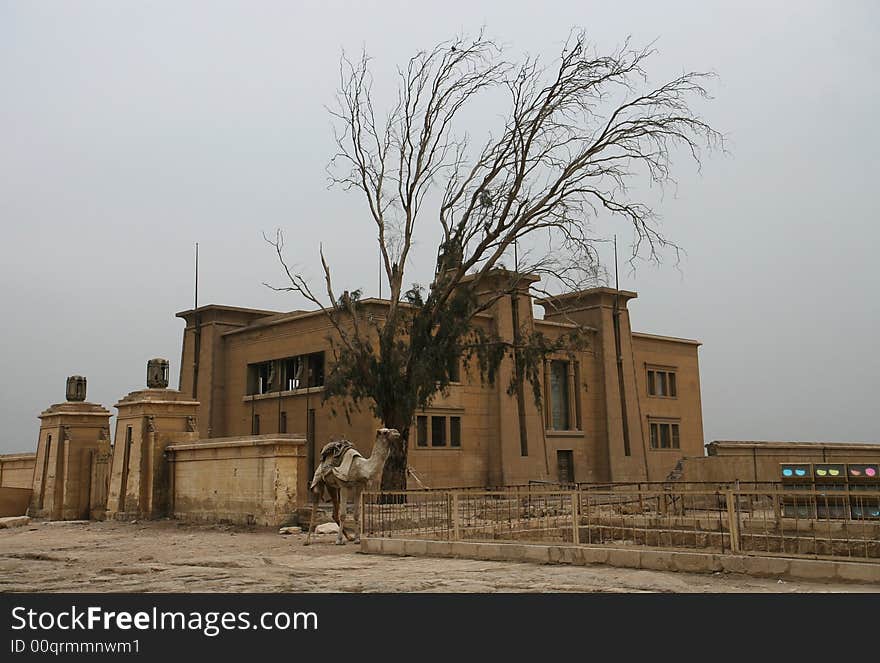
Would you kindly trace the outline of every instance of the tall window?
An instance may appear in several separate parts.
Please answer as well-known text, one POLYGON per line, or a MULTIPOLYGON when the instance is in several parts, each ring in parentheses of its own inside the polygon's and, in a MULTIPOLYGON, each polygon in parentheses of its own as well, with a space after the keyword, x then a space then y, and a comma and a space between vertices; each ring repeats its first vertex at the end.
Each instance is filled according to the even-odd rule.
POLYGON ((428 420, 427 416, 417 416, 417 446, 422 447, 428 447, 428 420))
POLYGON ((569 381, 568 376, 569 361, 553 360, 550 363, 550 392, 551 428, 555 430, 571 430, 569 381))
POLYGON ((460 364, 460 359, 457 357, 455 357, 450 360, 449 365, 449 378, 450 382, 457 383, 461 381, 460 364))
POLYGON ((650 445, 652 449, 680 449, 680 424, 676 422, 672 422, 650 421, 650 445))
POLYGON ((450 417, 450 446, 455 447, 461 447, 461 418, 457 416, 450 417))
POLYGON ((252 418, 252 428, 251 435, 260 435, 260 415, 254 414, 252 418))
POLYGON ((676 373, 673 370, 649 368, 647 371, 647 377, 648 395, 653 396, 666 397, 673 398, 677 397, 676 373))
POLYGON ((442 416, 431 416, 431 445, 435 447, 446 446, 446 417, 442 416))
POLYGON ((324 386, 324 352, 319 352, 307 355, 308 369, 308 387, 324 386))
POLYGON ((281 411, 279 419, 279 433, 287 433, 287 411, 281 411))

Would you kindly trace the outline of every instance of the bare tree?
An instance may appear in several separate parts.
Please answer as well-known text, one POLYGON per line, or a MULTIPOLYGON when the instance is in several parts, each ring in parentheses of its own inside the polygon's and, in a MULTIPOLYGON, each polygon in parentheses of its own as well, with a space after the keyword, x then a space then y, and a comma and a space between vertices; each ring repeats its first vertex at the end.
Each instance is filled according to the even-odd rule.
MULTIPOLYGON (((481 33, 476 39, 457 38, 416 54, 398 73, 398 96, 388 112, 379 116, 374 106, 369 56, 341 60, 341 83, 334 115, 338 150, 329 167, 333 183, 361 194, 376 230, 384 275, 390 287, 389 303, 381 316, 365 316, 359 291, 336 296, 329 264, 320 251, 325 285, 321 293, 285 261, 281 232, 271 239, 289 282, 275 289, 297 292, 325 312, 332 325, 335 361, 326 378, 325 397, 356 406, 364 400, 382 422, 407 436, 416 412, 449 386, 453 361, 475 357, 483 378, 491 380, 504 356, 514 359, 514 381, 528 380, 540 399, 538 367, 545 354, 580 342, 576 335, 551 342, 536 333, 518 333, 507 343, 474 323, 475 316, 521 287, 521 274, 537 274, 566 289, 577 289, 595 277, 600 263, 590 221, 603 213, 624 219, 634 232, 633 253, 658 261, 662 247, 674 246, 660 233, 652 207, 633 198, 627 185, 639 176, 660 184, 671 181, 670 155, 681 148, 699 165, 701 149, 719 147, 722 137, 689 107, 693 98, 706 97, 705 73, 687 72, 657 87, 648 86, 643 64, 655 51, 626 44, 608 55, 598 55, 582 31, 571 34, 555 63, 547 68, 530 56, 518 64, 508 61, 499 47, 481 33), (476 146, 456 125, 464 109, 481 93, 504 94, 508 112, 497 133, 476 146), (426 288, 407 287, 407 267, 417 230, 429 223, 442 230, 434 279, 426 288), (477 296, 490 274, 495 278, 516 247, 524 247, 492 296, 477 296)), ((388 461, 382 487, 405 487, 406 451, 388 461)))

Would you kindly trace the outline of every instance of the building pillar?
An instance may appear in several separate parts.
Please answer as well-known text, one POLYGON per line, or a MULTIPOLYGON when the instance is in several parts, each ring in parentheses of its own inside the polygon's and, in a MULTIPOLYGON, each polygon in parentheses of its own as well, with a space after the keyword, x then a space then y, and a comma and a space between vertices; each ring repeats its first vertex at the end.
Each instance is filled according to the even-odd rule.
POLYGON ((102 458, 105 463, 110 451, 109 426, 110 412, 101 405, 86 402, 86 379, 80 375, 67 378, 67 402, 52 405, 39 415, 41 421, 29 512, 31 516, 59 520, 73 520, 100 517, 103 511, 101 483, 107 479, 101 468, 102 458))
POLYGON ((171 494, 171 467, 165 456, 166 446, 176 442, 190 442, 198 439, 197 414, 200 403, 180 391, 168 389, 168 362, 162 358, 148 361, 147 376, 147 388, 129 393, 115 405, 118 411, 111 464, 106 518, 119 520, 159 518, 169 515, 173 498, 171 494))

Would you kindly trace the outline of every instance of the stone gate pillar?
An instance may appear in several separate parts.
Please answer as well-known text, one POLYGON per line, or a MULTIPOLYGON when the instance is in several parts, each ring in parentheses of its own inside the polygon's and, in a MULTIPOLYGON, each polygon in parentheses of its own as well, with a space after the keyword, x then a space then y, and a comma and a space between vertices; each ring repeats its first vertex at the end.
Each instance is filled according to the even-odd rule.
POLYGON ((110 453, 109 421, 110 412, 99 404, 86 402, 86 377, 72 376, 67 379, 66 391, 67 401, 51 406, 39 415, 41 421, 33 482, 33 490, 29 512, 31 516, 65 520, 85 519, 102 516, 104 486, 92 485, 104 479, 93 470, 102 455, 105 459, 110 453))
POLYGON ((115 405, 118 410, 107 500, 107 518, 122 520, 138 518, 159 518, 170 514, 171 502, 171 466, 165 455, 165 447, 174 442, 195 441, 198 437, 196 420, 199 402, 176 390, 168 389, 168 361, 164 359, 151 359, 147 366, 147 388, 129 393, 115 405))

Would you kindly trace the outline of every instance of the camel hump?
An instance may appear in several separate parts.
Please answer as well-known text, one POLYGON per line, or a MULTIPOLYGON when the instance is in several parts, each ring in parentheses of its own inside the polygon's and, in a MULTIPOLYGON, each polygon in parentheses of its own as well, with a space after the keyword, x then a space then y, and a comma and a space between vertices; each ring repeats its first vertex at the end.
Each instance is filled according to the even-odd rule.
POLYGON ((330 465, 337 466, 341 463, 342 458, 346 451, 355 447, 350 441, 344 439, 333 441, 328 443, 321 449, 320 460, 323 463, 330 460, 330 465))

